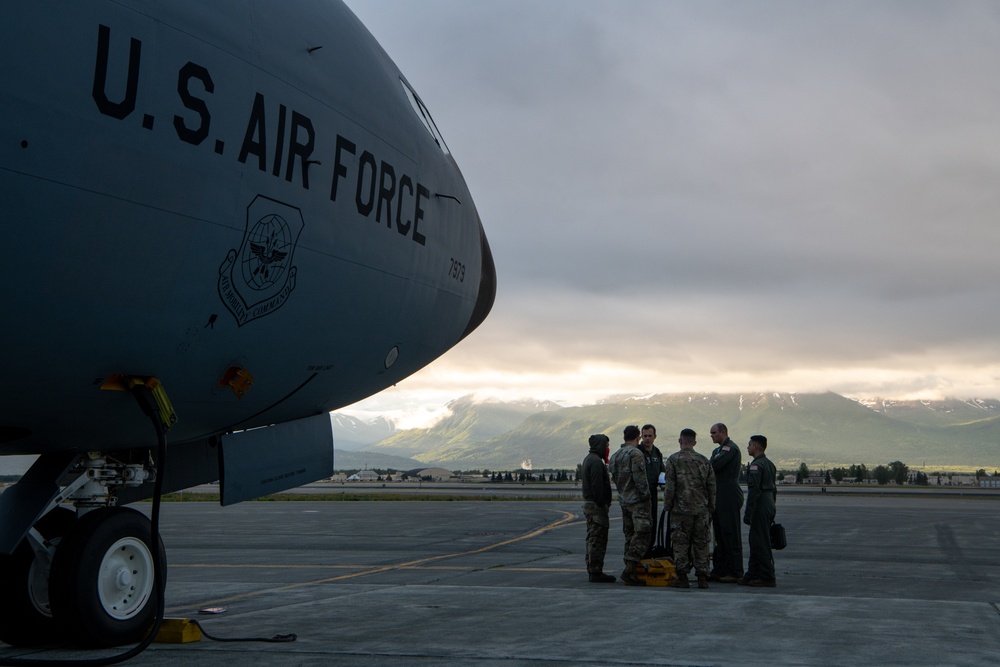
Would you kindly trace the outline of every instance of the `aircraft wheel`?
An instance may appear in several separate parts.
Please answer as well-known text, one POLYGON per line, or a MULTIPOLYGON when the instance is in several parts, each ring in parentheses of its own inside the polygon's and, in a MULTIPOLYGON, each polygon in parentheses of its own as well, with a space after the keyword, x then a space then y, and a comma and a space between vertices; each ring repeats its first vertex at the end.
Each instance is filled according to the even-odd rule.
MULTIPOLYGON (((30 646, 51 642, 55 635, 55 623, 51 613, 49 601, 49 562, 37 558, 27 540, 23 540, 11 555, 0 556, 0 633, 0 641, 13 646, 30 646)), ((45 539, 55 544, 67 533, 76 520, 76 513, 68 508, 57 507, 39 520, 34 526, 45 539)))
MULTIPOLYGON (((149 519, 135 509, 114 507, 97 509, 83 515, 57 548, 53 559, 50 583, 52 612, 63 631, 71 638, 89 646, 107 647, 142 641, 155 620, 157 601, 153 560, 151 527, 149 519)), ((162 540, 157 539, 161 564, 165 573, 166 561, 162 540)))

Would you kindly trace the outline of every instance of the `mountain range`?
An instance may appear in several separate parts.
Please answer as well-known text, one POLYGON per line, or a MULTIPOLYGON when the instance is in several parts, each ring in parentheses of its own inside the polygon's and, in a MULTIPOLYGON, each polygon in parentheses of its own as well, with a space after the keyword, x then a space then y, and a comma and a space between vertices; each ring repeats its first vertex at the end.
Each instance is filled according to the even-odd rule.
MULTIPOLYGON (((724 422, 735 442, 743 449, 750 435, 761 433, 769 438, 768 456, 782 469, 796 469, 802 462, 814 469, 863 463, 869 467, 899 460, 912 467, 1000 470, 1000 401, 994 399, 909 401, 873 398, 856 400, 833 393, 809 394, 757 393, 753 394, 660 394, 642 397, 614 396, 589 406, 563 407, 550 401, 478 399, 465 395, 446 404, 448 415, 430 428, 398 430, 386 417, 366 421, 341 413, 332 413, 336 470, 381 469, 407 470, 435 466, 452 470, 544 468, 574 469, 588 451, 587 440, 592 433, 606 433, 617 446, 625 425, 653 423, 658 429, 657 445, 666 456, 676 450, 676 438, 681 428, 690 427, 699 432, 697 450, 708 456, 714 446, 707 434, 712 423, 724 422)), ((35 457, 0 456, 0 474, 22 474, 35 457)))
POLYGON ((699 432, 698 450, 707 455, 713 447, 707 431, 714 422, 725 422, 734 441, 743 448, 750 435, 761 433, 769 438, 768 456, 780 467, 795 468, 804 462, 810 467, 827 467, 863 463, 870 467, 899 460, 910 466, 1000 468, 1000 401, 991 399, 920 401, 877 399, 855 400, 831 392, 818 394, 757 393, 753 394, 660 394, 642 397, 613 397, 594 405, 563 408, 552 402, 480 400, 467 396, 448 403, 450 415, 430 428, 402 430, 362 447, 356 454, 401 456, 423 464, 455 469, 575 468, 586 454, 589 434, 604 433, 620 444, 624 425, 652 423, 658 427, 657 444, 666 456, 676 450, 676 438, 681 428, 690 427, 699 432))

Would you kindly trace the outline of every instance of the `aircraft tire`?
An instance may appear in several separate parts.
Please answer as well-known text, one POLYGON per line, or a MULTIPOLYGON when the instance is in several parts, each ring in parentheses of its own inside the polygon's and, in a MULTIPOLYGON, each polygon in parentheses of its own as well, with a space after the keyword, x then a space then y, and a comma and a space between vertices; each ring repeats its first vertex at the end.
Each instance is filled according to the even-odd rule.
MULTIPOLYGON (((146 516, 130 508, 114 507, 97 509, 83 515, 57 548, 53 559, 50 586, 52 612, 66 639, 94 647, 107 647, 143 641, 154 621, 157 609, 157 595, 152 550, 151 524, 146 516)), ((166 572, 166 559, 162 541, 158 539, 161 565, 166 572)))
MULTIPOLYGON (((48 564, 36 559, 34 551, 25 540, 19 544, 11 555, 0 555, 0 640, 9 645, 20 647, 51 643, 56 635, 56 626, 49 607, 48 564)), ((76 520, 76 513, 68 508, 57 507, 39 520, 34 527, 47 540, 55 544, 68 532, 76 520)))

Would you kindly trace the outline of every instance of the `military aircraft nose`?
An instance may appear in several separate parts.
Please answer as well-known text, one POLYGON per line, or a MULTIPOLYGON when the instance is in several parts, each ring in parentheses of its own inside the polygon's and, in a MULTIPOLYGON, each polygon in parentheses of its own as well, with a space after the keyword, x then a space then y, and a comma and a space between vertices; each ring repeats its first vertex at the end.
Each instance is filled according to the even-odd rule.
POLYGON ((461 337, 464 338, 477 328, 485 319, 491 310, 494 303, 496 292, 496 271, 492 253, 480 220, 479 229, 481 243, 482 267, 480 282, 475 306, 467 326, 461 337))

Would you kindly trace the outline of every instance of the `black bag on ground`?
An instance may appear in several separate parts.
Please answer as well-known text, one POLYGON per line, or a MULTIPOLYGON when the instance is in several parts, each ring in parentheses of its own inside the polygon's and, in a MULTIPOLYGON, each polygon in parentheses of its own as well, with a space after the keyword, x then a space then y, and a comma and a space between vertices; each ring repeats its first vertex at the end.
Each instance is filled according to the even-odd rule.
POLYGON ((655 543, 651 550, 651 558, 672 558, 672 549, 669 530, 665 525, 669 525, 669 516, 665 507, 662 509, 658 522, 658 526, 655 543))
POLYGON ((770 540, 771 548, 775 550, 783 550, 787 545, 786 533, 782 524, 778 523, 772 523, 770 527, 770 540))

